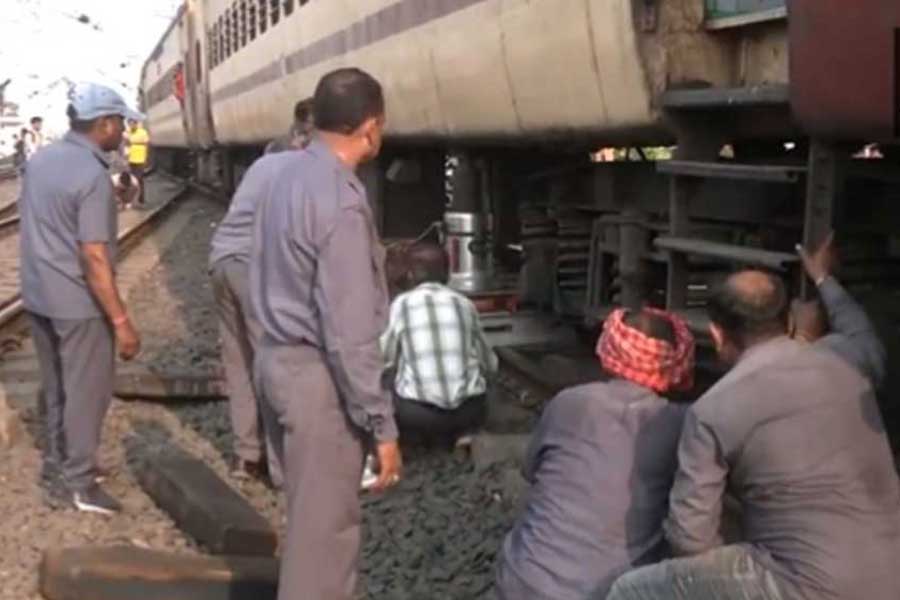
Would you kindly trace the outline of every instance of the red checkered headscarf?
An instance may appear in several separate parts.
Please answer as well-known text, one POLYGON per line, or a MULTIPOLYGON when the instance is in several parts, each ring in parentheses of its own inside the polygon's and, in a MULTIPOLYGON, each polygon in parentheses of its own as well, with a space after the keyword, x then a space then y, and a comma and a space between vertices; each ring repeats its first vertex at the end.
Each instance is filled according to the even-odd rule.
POLYGON ((651 337, 625 323, 624 318, 627 313, 625 309, 617 309, 606 319, 602 334, 597 345, 596 352, 606 370, 615 375, 661 393, 671 390, 689 390, 693 385, 695 344, 693 336, 684 320, 673 313, 645 307, 644 311, 667 320, 673 328, 676 341, 674 348, 671 343, 651 337))

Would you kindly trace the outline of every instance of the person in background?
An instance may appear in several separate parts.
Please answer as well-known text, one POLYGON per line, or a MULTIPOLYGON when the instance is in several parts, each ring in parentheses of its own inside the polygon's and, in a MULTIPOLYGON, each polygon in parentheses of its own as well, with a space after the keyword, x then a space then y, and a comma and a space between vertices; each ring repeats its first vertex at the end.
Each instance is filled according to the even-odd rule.
POLYGON ((35 116, 30 119, 30 124, 29 135, 26 139, 28 144, 27 152, 28 158, 38 150, 46 145, 45 138, 43 132, 43 118, 39 116, 35 116))
POLYGON ((149 153, 150 136, 139 120, 130 120, 128 134, 126 138, 127 144, 127 155, 129 166, 129 171, 138 181, 140 190, 137 201, 138 205, 143 206, 145 202, 145 184, 144 179, 149 153))
POLYGON ((667 512, 669 492, 677 467, 676 450, 687 406, 666 400, 665 393, 690 390, 693 385, 695 343, 686 323, 675 314, 649 308, 634 311, 616 310, 607 318, 596 351, 609 380, 570 388, 559 393, 547 406, 527 451, 523 473, 531 486, 523 512, 505 540, 498 562, 496 591, 502 600, 602 600, 617 577, 631 568, 655 562, 667 556, 662 524, 667 512))
POLYGON ((266 146, 265 151, 266 154, 274 153, 305 148, 310 143, 314 127, 313 120, 312 105, 312 101, 308 99, 299 101, 295 105, 293 113, 293 122, 287 134, 272 141, 266 146))
POLYGON ((488 386, 498 367, 498 359, 485 338, 476 307, 468 298, 448 287, 449 273, 449 259, 443 247, 433 243, 420 242, 409 249, 410 281, 414 288, 396 297, 391 306, 388 327, 381 337, 381 345, 387 369, 396 369, 393 385, 395 418, 402 433, 413 432, 424 438, 452 439, 478 428, 486 415, 488 386))
POLYGON ((27 160, 27 138, 29 134, 28 129, 23 128, 18 135, 14 136, 14 145, 13 164, 17 174, 21 177, 24 175, 25 167, 27 160))
POLYGON ((20 200, 20 266, 21 292, 38 357, 46 409, 47 451, 45 474, 50 497, 66 497, 78 510, 106 514, 117 512, 122 507, 97 484, 97 455, 104 418, 112 397, 116 345, 122 359, 129 360, 139 352, 140 342, 115 283, 115 266, 117 246, 117 213, 104 152, 117 148, 122 139, 125 118, 140 118, 114 90, 95 84, 80 84, 71 91, 69 108, 70 130, 62 140, 39 150, 28 162, 20 200))
POLYGON ((241 181, 225 216, 212 238, 209 266, 219 322, 225 376, 228 388, 230 417, 234 440, 234 458, 231 474, 238 479, 255 479, 266 484, 283 485, 282 472, 270 440, 275 427, 267 404, 261 401, 252 383, 253 364, 261 336, 261 326, 252 309, 249 293, 249 274, 254 225, 254 214, 258 204, 270 193, 271 185, 278 179, 280 170, 290 166, 297 159, 288 152, 264 156, 251 165, 241 181))
POLYGON ((833 274, 836 257, 834 246, 834 234, 830 233, 816 249, 808 251, 798 244, 797 249, 807 274, 818 290, 818 299, 805 302, 796 300, 792 305, 791 335, 796 339, 817 344, 830 349, 855 367, 872 382, 873 387, 877 390, 884 380, 886 368, 886 351, 876 332, 875 328, 863 309, 843 287, 833 274))
POLYGON ((140 193, 141 185, 138 180, 125 170, 111 175, 117 207, 119 209, 130 209, 140 193))
POLYGON ((856 368, 825 346, 804 343, 787 337, 788 305, 784 284, 778 277, 751 269, 734 274, 715 288, 709 302, 710 332, 720 358, 734 367, 688 410, 678 450, 678 468, 664 530, 676 558, 629 572, 613 585, 608 600, 739 600, 894 600, 900 597, 897 558, 900 554, 900 486, 871 383, 856 368), (733 495, 742 509, 743 543, 724 546, 719 532, 725 493, 733 495))
POLYGON ((313 105, 316 130, 312 141, 304 150, 281 153, 290 166, 280 170, 256 205, 250 267, 250 295, 253 312, 259 320, 263 333, 254 364, 254 380, 261 398, 271 408, 281 429, 272 438, 283 472, 287 500, 287 531, 282 543, 278 600, 348 600, 355 598, 362 519, 358 493, 366 446, 374 444, 380 468, 376 489, 382 490, 399 483, 402 462, 391 397, 382 386, 383 361, 378 342, 387 322, 388 300, 381 249, 366 191, 354 170, 379 155, 385 123, 385 104, 381 86, 371 75, 351 67, 327 73, 317 84, 313 105))

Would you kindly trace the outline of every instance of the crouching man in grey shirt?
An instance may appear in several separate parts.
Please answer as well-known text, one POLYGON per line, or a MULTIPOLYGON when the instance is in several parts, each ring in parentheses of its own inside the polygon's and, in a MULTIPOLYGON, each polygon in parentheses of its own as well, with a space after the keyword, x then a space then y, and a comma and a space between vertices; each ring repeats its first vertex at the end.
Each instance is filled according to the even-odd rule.
POLYGON ((713 293, 710 303, 711 332, 720 357, 735 367, 689 409, 679 446, 679 468, 671 495, 669 516, 663 528, 675 554, 683 557, 633 571, 615 582, 609 600, 739 600, 894 600, 900 596, 900 578, 897 567, 900 554, 900 487, 871 384, 855 367, 825 346, 805 344, 786 337, 788 304, 782 281, 760 271, 744 271, 732 276, 713 293), (718 532, 726 490, 742 504, 743 545, 723 546, 718 532))
POLYGON ((563 390, 547 407, 527 453, 524 475, 532 485, 523 514, 507 537, 498 564, 496 591, 502 600, 591 600, 604 598, 614 580, 630 568, 656 562, 666 555, 661 525, 667 511, 669 493, 676 468, 675 455, 686 406, 670 402, 660 394, 692 387, 694 364, 694 340, 685 322, 673 314, 646 309, 635 312, 616 311, 606 320, 598 348, 600 362, 613 379, 563 390))

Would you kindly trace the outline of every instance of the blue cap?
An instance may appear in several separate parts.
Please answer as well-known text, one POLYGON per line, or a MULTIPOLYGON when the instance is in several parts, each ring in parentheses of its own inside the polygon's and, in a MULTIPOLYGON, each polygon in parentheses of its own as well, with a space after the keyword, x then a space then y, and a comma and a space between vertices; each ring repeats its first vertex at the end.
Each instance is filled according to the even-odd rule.
POLYGON ((91 83, 79 83, 72 87, 69 93, 69 101, 76 113, 79 120, 87 121, 106 116, 119 115, 127 119, 142 121, 146 119, 144 115, 128 107, 124 99, 117 92, 110 88, 102 85, 91 83))

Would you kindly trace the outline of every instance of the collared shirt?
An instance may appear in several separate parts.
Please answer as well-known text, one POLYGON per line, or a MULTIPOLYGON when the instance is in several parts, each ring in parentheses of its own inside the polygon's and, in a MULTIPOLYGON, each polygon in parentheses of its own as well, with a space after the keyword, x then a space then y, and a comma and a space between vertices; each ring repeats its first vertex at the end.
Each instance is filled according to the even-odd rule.
POLYGON ((111 261, 115 261, 118 222, 112 183, 108 174, 104 152, 86 137, 70 131, 63 139, 42 149, 31 158, 23 180, 20 201, 20 277, 23 302, 26 309, 46 317, 64 319, 83 319, 99 317, 104 313, 88 288, 82 264, 80 243, 101 242, 108 244, 111 261))
POLYGON ((668 496, 677 465, 676 450, 686 407, 663 399, 648 389, 620 378, 604 383, 593 383, 564 390, 548 404, 533 435, 524 466, 524 475, 531 485, 524 510, 503 545, 501 568, 542 596, 556 600, 580 600, 605 597, 614 580, 630 568, 657 561, 664 556, 665 548, 661 524, 668 510, 668 496))
POLYGON ((813 600, 894 600, 900 597, 900 486, 872 386, 852 365, 829 350, 781 337, 753 347, 744 354, 736 366, 689 409, 679 447, 679 470, 673 487, 669 519, 665 525, 669 542, 679 554, 698 554, 720 545, 719 525, 725 489, 741 503, 743 536, 760 561, 777 576, 786 597, 813 600))
POLYGON ((230 258, 245 263, 249 263, 252 246, 254 215, 258 202, 268 194, 272 183, 277 180, 278 172, 284 165, 295 163, 296 157, 289 153, 266 155, 254 162, 244 175, 231 203, 228 212, 213 236, 209 261, 210 268, 221 259, 230 258))
POLYGON ((380 440, 394 440, 397 435, 391 396, 381 386, 383 362, 378 340, 387 323, 388 299, 384 273, 384 250, 380 245, 362 183, 322 141, 316 139, 306 149, 284 154, 291 160, 278 173, 257 206, 250 266, 250 290, 252 306, 270 343, 289 345, 307 344, 321 349, 328 363, 339 394, 353 422, 380 440))
POLYGON ((397 366, 395 389, 399 396, 428 403, 447 410, 456 409, 468 398, 486 393, 486 375, 497 371, 497 358, 484 336, 477 310, 469 299, 446 286, 436 283, 425 283, 397 297, 391 305, 389 324, 381 339, 381 346, 388 367, 397 366))
POLYGON ((854 366, 870 380, 877 390, 885 378, 886 351, 877 334, 875 328, 862 308, 834 277, 828 276, 819 287, 819 295, 827 311, 831 333, 818 340, 816 344, 830 349, 854 366))

